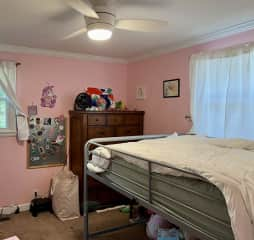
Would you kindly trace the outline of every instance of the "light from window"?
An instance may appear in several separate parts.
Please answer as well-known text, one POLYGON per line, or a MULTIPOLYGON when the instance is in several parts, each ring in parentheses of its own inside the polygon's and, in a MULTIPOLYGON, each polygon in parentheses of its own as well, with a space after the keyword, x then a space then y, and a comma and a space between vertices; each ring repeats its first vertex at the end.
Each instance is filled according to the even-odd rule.
POLYGON ((10 135, 11 136, 16 133, 16 103, 15 105, 16 99, 16 63, 14 62, 2 61, 4 62, 0 62, 0 136, 6 136, 10 135))
POLYGON ((202 53, 197 55, 192 56, 190 65, 191 69, 191 109, 193 124, 192 131, 198 134, 212 137, 229 138, 239 138, 254 139, 254 114, 253 110, 254 94, 254 45, 247 46, 238 46, 234 48, 223 49, 213 52, 202 53))
POLYGON ((0 87, 0 128, 2 128, 6 129, 7 127, 7 104, 6 97, 4 93, 0 87))

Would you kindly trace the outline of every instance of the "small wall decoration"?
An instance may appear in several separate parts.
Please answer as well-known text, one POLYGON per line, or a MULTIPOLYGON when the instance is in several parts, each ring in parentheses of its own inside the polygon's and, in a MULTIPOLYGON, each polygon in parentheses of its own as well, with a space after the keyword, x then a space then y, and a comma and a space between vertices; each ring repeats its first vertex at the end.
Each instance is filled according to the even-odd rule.
POLYGON ((64 116, 60 116, 55 118, 42 118, 34 116, 29 118, 29 125, 30 139, 28 142, 28 168, 34 168, 55 166, 64 165, 66 161, 66 142, 65 125, 65 121, 64 116))
POLYGON ((167 80, 163 81, 163 96, 164 98, 179 97, 180 95, 180 79, 174 79, 170 80, 167 80))
POLYGON ((28 107, 28 115, 29 117, 37 115, 37 105, 34 105, 33 102, 31 106, 30 104, 28 107))
POLYGON ((57 96, 55 95, 53 90, 54 86, 50 85, 49 85, 44 88, 43 88, 42 92, 41 103, 41 107, 46 107, 53 108, 55 105, 57 96))
POLYGON ((145 98, 145 89, 142 87, 137 87, 136 90, 136 99, 140 100, 144 100, 145 98))

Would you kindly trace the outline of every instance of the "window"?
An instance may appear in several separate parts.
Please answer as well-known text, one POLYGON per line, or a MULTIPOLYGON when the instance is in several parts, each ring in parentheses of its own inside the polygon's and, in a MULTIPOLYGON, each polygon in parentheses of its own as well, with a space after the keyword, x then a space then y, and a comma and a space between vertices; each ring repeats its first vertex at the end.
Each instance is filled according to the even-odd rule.
POLYGON ((7 111, 6 100, 4 92, 0 89, 0 127, 1 129, 6 128, 7 128, 7 117, 6 115, 7 111))
POLYGON ((191 111, 193 123, 193 131, 198 134, 214 137, 241 138, 254 139, 254 110, 253 112, 254 102, 254 45, 244 46, 221 50, 211 53, 205 53, 194 55, 191 59, 190 68, 191 72, 191 111))
POLYGON ((1 88, 0 89, 0 133, 15 132, 15 112, 12 106, 9 102, 5 94, 1 88))
POLYGON ((14 135, 16 132, 16 124, 15 111, 14 104, 12 104, 12 99, 10 98, 14 95, 16 95, 16 68, 15 63, 9 62, 4 62, 0 63, 0 135, 14 135), (3 86, 5 89, 7 92, 3 91, 3 86), (7 95, 9 94, 11 97, 7 95))

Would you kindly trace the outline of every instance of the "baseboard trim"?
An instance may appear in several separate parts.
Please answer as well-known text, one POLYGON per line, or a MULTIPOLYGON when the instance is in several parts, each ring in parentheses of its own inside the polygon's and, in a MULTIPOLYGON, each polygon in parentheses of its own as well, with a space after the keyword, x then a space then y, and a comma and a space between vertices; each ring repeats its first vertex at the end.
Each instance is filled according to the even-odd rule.
POLYGON ((10 206, 0 207, 0 213, 4 214, 5 215, 9 215, 15 213, 17 209, 17 207, 19 207, 19 211, 22 212, 28 211, 30 207, 30 203, 23 203, 25 204, 12 205, 10 206))
POLYGON ((30 203, 23 203, 25 204, 21 204, 19 205, 20 211, 21 212, 29 211, 30 207, 30 203))

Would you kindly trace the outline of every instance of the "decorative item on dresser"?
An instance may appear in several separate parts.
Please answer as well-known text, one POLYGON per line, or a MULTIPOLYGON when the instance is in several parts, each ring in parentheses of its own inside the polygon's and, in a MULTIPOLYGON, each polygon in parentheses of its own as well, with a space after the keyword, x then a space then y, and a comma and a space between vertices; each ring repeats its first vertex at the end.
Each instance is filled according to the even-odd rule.
MULTIPOLYGON (((142 111, 70 111, 70 161, 70 168, 75 174, 79 176, 79 186, 80 200, 82 203, 83 195, 83 184, 84 154, 84 145, 89 139, 94 138, 107 137, 126 136, 143 135, 144 112, 142 111)), ((89 200, 98 202, 103 205, 114 204, 118 204, 125 199, 120 194, 91 178, 89 176, 88 183, 88 188, 89 200)))

